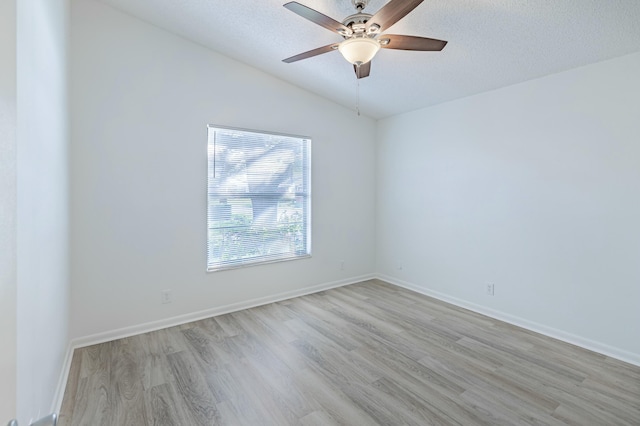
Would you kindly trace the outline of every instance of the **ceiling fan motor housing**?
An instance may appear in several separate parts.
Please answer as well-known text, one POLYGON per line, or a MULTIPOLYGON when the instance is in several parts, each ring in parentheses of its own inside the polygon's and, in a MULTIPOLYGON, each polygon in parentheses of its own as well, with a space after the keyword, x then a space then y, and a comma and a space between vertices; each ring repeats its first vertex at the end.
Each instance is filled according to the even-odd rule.
MULTIPOLYGON (((363 13, 359 13, 348 16, 342 23, 353 31, 349 36, 364 36, 367 32, 365 23, 366 24, 372 16, 371 14, 363 13)), ((346 37, 344 38, 350 38, 346 37)))

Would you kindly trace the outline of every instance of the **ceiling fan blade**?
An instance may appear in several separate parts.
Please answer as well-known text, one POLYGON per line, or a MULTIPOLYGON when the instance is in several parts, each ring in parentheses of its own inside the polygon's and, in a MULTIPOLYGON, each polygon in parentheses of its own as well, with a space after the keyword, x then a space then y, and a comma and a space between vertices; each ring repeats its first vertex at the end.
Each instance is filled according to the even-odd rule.
POLYGON ((286 63, 290 63, 305 59, 329 52, 335 50, 337 50, 339 43, 334 43, 299 54, 283 60, 286 63))
POLYGON ((378 38, 382 48, 402 50, 425 51, 441 51, 446 46, 447 41, 415 36, 385 34, 383 34, 378 38), (385 44, 385 40, 389 40, 388 43, 385 44))
POLYGON ((284 7, 300 16, 309 20, 323 27, 341 35, 349 35, 353 32, 348 27, 337 21, 315 10, 296 2, 291 2, 284 4, 284 7))
POLYGON ((381 32, 390 27, 409 13, 419 5, 424 0, 391 0, 386 5, 370 18, 366 25, 367 31, 374 24, 381 28, 378 30, 381 32))
POLYGON ((370 73, 371 65, 371 61, 364 64, 360 65, 360 67, 354 65, 354 70, 358 79, 368 77, 370 73))

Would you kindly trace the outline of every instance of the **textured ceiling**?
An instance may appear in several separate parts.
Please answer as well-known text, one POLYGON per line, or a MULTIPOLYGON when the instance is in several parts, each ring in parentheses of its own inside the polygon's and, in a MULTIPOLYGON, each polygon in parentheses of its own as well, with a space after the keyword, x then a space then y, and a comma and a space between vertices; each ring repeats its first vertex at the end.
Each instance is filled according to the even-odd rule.
MULTIPOLYGON (((442 52, 413 52, 382 49, 374 59, 370 77, 360 80, 360 110, 371 117, 380 118, 467 96, 630 53, 640 51, 640 0, 426 0, 411 13, 385 32, 391 34, 405 34, 448 40, 448 44, 442 52)), ((352 68, 337 51, 289 64, 282 63, 282 59, 341 40, 339 36, 306 20, 281 6, 289 0, 100 0, 118 9, 348 107, 355 108, 357 82, 352 68)), ((297 0, 303 4, 340 21, 354 12, 351 0, 297 0)), ((373 14, 385 4, 387 0, 371 0, 365 12, 373 14)))

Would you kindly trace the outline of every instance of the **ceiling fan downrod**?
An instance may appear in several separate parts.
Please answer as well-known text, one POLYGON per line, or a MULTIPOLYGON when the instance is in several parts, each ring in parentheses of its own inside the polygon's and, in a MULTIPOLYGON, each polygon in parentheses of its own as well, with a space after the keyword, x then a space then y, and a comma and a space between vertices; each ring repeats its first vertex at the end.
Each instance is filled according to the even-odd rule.
POLYGON ((352 0, 352 3, 358 12, 359 13, 363 10, 364 10, 368 2, 368 0, 352 0))

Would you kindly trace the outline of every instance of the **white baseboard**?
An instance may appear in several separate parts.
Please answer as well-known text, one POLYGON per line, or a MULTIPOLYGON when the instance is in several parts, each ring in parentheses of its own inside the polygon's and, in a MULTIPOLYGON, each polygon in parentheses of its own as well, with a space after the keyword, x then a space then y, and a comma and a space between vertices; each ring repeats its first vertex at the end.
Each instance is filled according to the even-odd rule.
POLYGON ((376 278, 394 285, 452 304, 525 329, 568 343, 638 366, 640 366, 640 355, 580 336, 547 326, 513 315, 498 311, 457 298, 408 282, 383 274, 376 274, 376 278))
POLYGON ((74 349, 132 336, 165 328, 179 325, 237 311, 293 298, 355 283, 375 278, 374 273, 342 280, 330 282, 304 288, 240 302, 168 318, 91 335, 79 338, 73 339, 71 343, 74 349))
POLYGON ((313 286, 209 309, 146 323, 73 339, 69 344, 53 404, 52 412, 59 414, 71 365, 73 353, 75 349, 183 324, 258 306, 276 302, 348 285, 372 279, 379 279, 389 283, 487 316, 553 338, 632 364, 640 367, 640 355, 633 353, 544 325, 447 295, 415 284, 382 274, 369 274, 313 286))
POLYGON ((63 367, 54 399, 52 412, 59 413, 61 408, 64 393, 70 370, 73 353, 75 349, 102 343, 127 337, 183 324, 254 307, 302 296, 352 284, 376 278, 374 274, 367 274, 342 280, 335 281, 277 294, 195 312, 109 331, 78 338, 71 340, 68 347, 63 367))
POLYGON ((72 360, 74 349, 71 343, 68 344, 66 352, 58 382, 54 396, 52 407, 50 412, 53 413, 59 414, 61 410, 62 404, 72 360))

